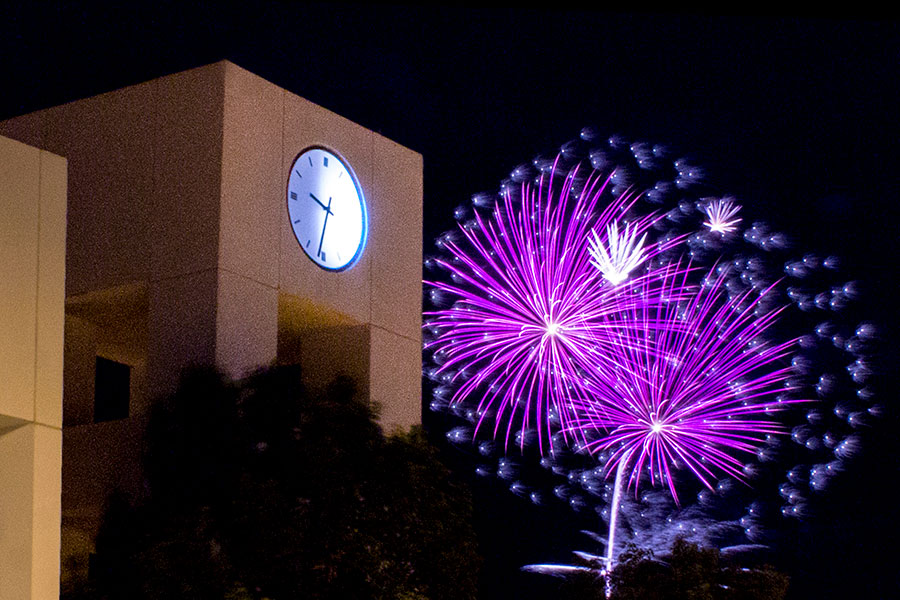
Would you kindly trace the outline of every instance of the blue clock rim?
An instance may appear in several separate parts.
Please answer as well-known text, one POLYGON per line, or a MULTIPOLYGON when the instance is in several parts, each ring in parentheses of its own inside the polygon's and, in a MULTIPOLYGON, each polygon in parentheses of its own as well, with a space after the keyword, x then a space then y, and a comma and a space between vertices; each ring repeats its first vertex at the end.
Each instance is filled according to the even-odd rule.
POLYGON ((292 172, 298 160, 307 153, 313 150, 323 150, 340 162, 350 175, 356 189, 361 208, 363 220, 359 245, 353 257, 343 266, 333 268, 322 265, 311 257, 297 237, 293 227, 291 227, 292 235, 308 260, 321 269, 330 272, 342 272, 350 269, 358 263, 367 244, 368 234, 368 212, 364 192, 350 163, 340 152, 328 146, 321 144, 314 144, 303 148, 297 153, 291 163, 285 183, 285 189, 284 196, 286 209, 290 215, 289 194, 289 186, 292 172))

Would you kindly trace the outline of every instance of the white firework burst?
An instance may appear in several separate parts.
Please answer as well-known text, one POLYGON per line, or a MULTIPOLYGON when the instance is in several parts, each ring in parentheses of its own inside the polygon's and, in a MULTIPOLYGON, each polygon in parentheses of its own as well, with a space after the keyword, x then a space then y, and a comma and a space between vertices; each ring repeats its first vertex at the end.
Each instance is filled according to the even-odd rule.
POLYGON ((742 207, 729 199, 717 199, 710 201, 704 211, 709 219, 702 224, 709 228, 711 232, 715 232, 725 234, 734 232, 742 219, 740 218, 734 218, 742 207))
POLYGON ((618 224, 614 222, 606 227, 606 243, 595 230, 591 230, 591 236, 589 240, 591 262, 602 274, 605 279, 615 286, 627 279, 630 273, 647 259, 644 246, 647 235, 646 233, 638 239, 639 232, 638 227, 625 226, 620 235, 618 224))

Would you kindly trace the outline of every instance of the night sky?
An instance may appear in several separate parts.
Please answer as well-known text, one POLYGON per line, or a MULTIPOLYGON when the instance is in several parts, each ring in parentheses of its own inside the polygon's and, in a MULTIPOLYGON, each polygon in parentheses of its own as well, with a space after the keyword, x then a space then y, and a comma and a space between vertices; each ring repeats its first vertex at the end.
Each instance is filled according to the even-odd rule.
MULTIPOLYGON (((897 398, 896 362, 898 254, 897 204, 900 193, 899 107, 900 27, 897 22, 860 19, 638 14, 507 9, 372 7, 251 2, 230 9, 215 3, 128 3, 127 8, 64 4, 4 8, 0 31, 0 120, 223 59, 230 60, 272 82, 422 153, 425 166, 425 252, 431 251, 435 236, 453 226, 452 209, 478 191, 494 191, 512 168, 539 153, 551 153, 587 125, 629 138, 664 143, 704 165, 709 184, 737 197, 748 213, 792 234, 797 248, 840 254, 864 290, 866 315, 880 325, 886 345, 886 405, 897 398)), ((887 597, 898 593, 898 493, 890 488, 898 482, 896 411, 891 410, 834 499, 831 514, 805 525, 797 545, 809 549, 807 565, 786 565, 800 591, 825 597, 887 597)), ((507 492, 482 484, 477 490, 485 549, 496 554, 486 565, 484 597, 538 597, 542 585, 516 569, 526 561, 565 557, 571 523, 550 512, 531 508, 507 492)))

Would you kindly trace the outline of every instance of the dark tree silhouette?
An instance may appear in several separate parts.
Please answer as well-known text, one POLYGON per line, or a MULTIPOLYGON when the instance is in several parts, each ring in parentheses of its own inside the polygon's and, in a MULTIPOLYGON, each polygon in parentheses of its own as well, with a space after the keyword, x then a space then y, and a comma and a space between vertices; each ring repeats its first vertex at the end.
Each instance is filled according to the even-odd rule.
POLYGON ((475 598, 480 560, 471 523, 472 504, 468 492, 454 482, 419 428, 385 437, 377 424, 374 408, 356 398, 351 383, 338 379, 322 397, 304 393, 296 368, 280 367, 259 372, 241 383, 229 382, 213 371, 196 371, 185 377, 177 393, 159 408, 151 421, 145 470, 150 499, 134 508, 119 496, 110 501, 98 539, 93 583, 86 597, 106 598, 267 599, 389 598, 424 599, 475 598))
MULTIPOLYGON (((786 596, 789 579, 769 566, 748 568, 725 564, 718 550, 713 548, 703 548, 678 538, 667 556, 657 560, 650 551, 631 546, 620 555, 616 567, 610 576, 611 600, 781 600, 786 596)), ((599 600, 605 598, 605 581, 596 565, 592 565, 596 570, 579 572, 567 579, 561 586, 560 597, 569 600, 599 600)))

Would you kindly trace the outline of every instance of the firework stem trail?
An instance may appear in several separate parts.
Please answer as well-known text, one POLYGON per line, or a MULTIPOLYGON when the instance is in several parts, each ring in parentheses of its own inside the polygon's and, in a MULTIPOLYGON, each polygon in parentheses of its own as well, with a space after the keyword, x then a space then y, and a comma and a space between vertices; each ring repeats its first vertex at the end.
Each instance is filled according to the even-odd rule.
POLYGON ((617 518, 619 506, 623 489, 623 482, 625 470, 626 460, 621 460, 616 470, 614 489, 611 507, 607 545, 606 570, 607 575, 606 580, 606 596, 608 599, 611 595, 611 586, 610 575, 615 566, 615 535, 617 524, 617 518))

